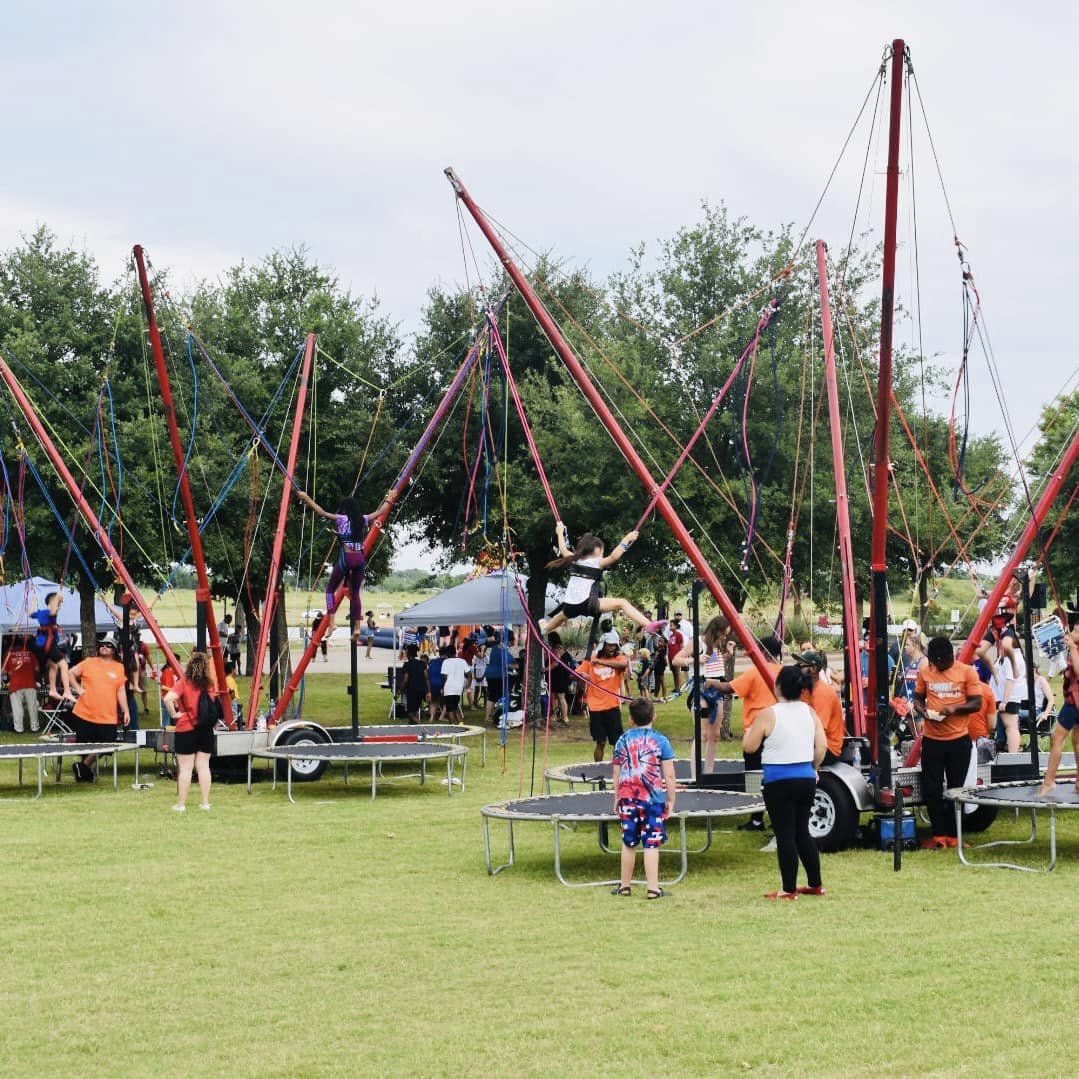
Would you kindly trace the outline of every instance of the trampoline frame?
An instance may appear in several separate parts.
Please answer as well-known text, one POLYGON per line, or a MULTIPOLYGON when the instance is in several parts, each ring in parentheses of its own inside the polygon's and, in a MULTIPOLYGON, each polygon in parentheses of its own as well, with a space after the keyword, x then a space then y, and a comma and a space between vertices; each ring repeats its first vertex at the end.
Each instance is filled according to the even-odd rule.
MULTIPOLYGON (((548 767, 544 772, 545 790, 546 794, 552 794, 551 786, 552 782, 564 783, 568 785, 570 793, 576 793, 578 786, 587 787, 590 792, 610 790, 610 780, 606 777, 589 778, 567 774, 569 768, 597 766, 610 762, 571 762, 573 763, 548 767)), ((692 761, 686 758, 682 758, 675 762, 689 764, 692 768, 692 761)), ((690 778, 679 777, 679 782, 691 782, 690 778)))
POLYGON ((1079 809, 1076 803, 1053 802, 1050 798, 1035 803, 1019 799, 984 799, 978 797, 989 790, 999 791, 1009 788, 1029 788, 1041 781, 1021 780, 976 787, 955 788, 946 792, 946 796, 953 800, 955 810, 959 861, 965 866, 973 868, 998 868, 1031 873, 1050 873, 1056 867, 1058 858, 1056 831, 1056 809, 1079 809), (1031 866, 1005 861, 976 862, 969 859, 964 851, 963 830, 963 808, 966 804, 995 806, 1002 809, 1029 810, 1031 815, 1031 834, 1025 839, 996 840, 971 846, 971 851, 1002 847, 1032 845, 1038 838, 1038 810, 1047 810, 1049 814, 1049 857, 1046 866, 1031 866))
MULTIPOLYGON (((44 788, 44 778, 48 770, 46 759, 55 759, 57 763, 55 783, 59 785, 62 781, 63 757, 112 756, 114 790, 119 790, 118 773, 119 755, 121 751, 138 748, 133 744, 121 742, 101 743, 48 742, 44 743, 10 743, 2 747, 5 752, 0 752, 0 762, 15 761, 18 766, 18 785, 22 787, 24 776, 24 763, 29 760, 37 760, 37 790, 32 800, 41 799, 44 788), (7 752, 14 749, 18 752, 7 752)), ((136 751, 136 782, 138 782, 138 755, 136 751)))
MULTIPOLYGON (((343 764, 345 785, 349 786, 349 771, 351 766, 359 764, 371 766, 371 801, 377 797, 378 784, 383 763, 405 763, 416 760, 421 764, 419 773, 406 773, 395 778, 419 778, 421 786, 426 784, 428 760, 446 759, 446 767, 448 796, 453 796, 457 758, 461 759, 460 787, 462 792, 466 789, 468 748, 456 743, 434 742, 410 743, 334 743, 322 746, 268 747, 253 749, 248 753, 247 770, 247 793, 251 795, 253 786, 252 767, 254 757, 288 761, 292 759, 315 760, 343 764), (368 757, 349 758, 332 753, 332 748, 344 746, 374 748, 381 746, 415 746, 425 753, 402 755, 387 753, 375 753, 368 757)), ((296 805, 292 768, 286 766, 286 788, 289 802, 296 805)), ((277 768, 274 768, 271 790, 276 791, 278 784, 277 768)))
MULTIPOLYGON (((514 825, 518 822, 548 821, 553 825, 554 847, 554 870, 557 880, 568 888, 585 888, 611 886, 621 882, 618 878, 593 881, 569 881, 563 873, 561 851, 561 831, 565 828, 576 829, 579 824, 597 824, 599 847, 606 853, 615 853, 621 847, 611 847, 606 838, 608 826, 618 823, 618 817, 613 808, 605 812, 575 813, 571 811, 547 814, 520 812, 509 808, 515 800, 489 804, 481 808, 483 824, 485 859, 488 876, 495 876, 516 864, 516 841, 514 825), (491 819, 506 820, 508 837, 508 861, 495 866, 490 831, 491 819)), ((679 855, 679 871, 675 877, 660 882, 663 887, 679 884, 688 874, 688 854, 707 851, 712 845, 714 820, 719 817, 740 816, 765 810, 763 799, 745 795, 746 803, 725 809, 703 810, 677 810, 667 821, 677 820, 679 828, 679 841, 677 846, 665 852, 679 855), (688 845, 687 820, 704 820, 708 836, 703 846, 691 849, 688 845)), ((597 793, 611 793, 591 791, 556 796, 560 798, 582 798, 597 793)), ((644 880, 634 879, 633 884, 646 884, 644 880)), ((736 795, 742 792, 723 792, 736 795)))

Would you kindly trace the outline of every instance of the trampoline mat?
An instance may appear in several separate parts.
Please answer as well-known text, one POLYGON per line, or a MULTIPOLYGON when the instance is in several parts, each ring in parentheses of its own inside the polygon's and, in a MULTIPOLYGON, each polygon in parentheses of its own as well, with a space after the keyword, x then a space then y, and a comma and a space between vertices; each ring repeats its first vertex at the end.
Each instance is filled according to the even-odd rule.
MULTIPOLYGON (((485 808, 494 810, 501 816, 549 819, 555 816, 611 820, 615 819, 611 792, 591 792, 559 794, 516 800, 485 808)), ((742 793, 717 790, 689 790, 678 792, 675 817, 703 817, 746 814, 764 809, 762 798, 742 793)))
MULTIPOLYGON (((547 774, 550 778, 568 781, 596 783, 602 781, 610 781, 613 774, 613 766, 611 762, 573 764, 550 769, 547 774)), ((683 782, 690 781, 692 777, 692 761, 679 759, 674 762, 676 779, 683 782)))
POLYGON ((252 756, 291 759, 360 762, 400 760, 414 760, 442 758, 461 751, 456 747, 442 744, 416 743, 340 743, 336 744, 300 744, 267 748, 254 751, 252 756))
MULTIPOLYGON (((377 725, 359 725, 359 738, 367 738, 399 737, 413 739, 425 739, 445 737, 462 737, 482 733, 484 728, 477 726, 442 724, 389 724, 377 725)), ((338 734, 351 737, 353 728, 349 726, 329 728, 331 736, 338 734)))
POLYGON ((0 746, 0 759, 16 760, 43 757, 101 755, 133 747, 124 743, 65 743, 48 742, 44 743, 19 743, 0 746))
POLYGON ((1039 795, 1040 782, 996 784, 980 787, 965 788, 954 793, 955 799, 964 803, 1005 807, 1032 808, 1079 809, 1079 793, 1075 789, 1074 781, 1069 779, 1058 783, 1054 790, 1046 795, 1039 795))

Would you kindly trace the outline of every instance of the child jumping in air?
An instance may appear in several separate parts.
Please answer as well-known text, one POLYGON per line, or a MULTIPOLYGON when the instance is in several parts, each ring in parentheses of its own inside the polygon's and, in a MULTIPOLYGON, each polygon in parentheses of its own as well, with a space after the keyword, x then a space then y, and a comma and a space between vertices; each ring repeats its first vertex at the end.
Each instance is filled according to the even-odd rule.
MULTIPOLYGON (((358 624, 363 616, 361 590, 364 579, 366 558, 364 546, 370 522, 386 508, 386 502, 371 516, 366 516, 356 498, 346 496, 340 499, 335 512, 327 511, 304 492, 297 490, 296 497, 319 515, 335 522, 335 530, 339 543, 339 554, 328 581, 326 594, 327 610, 325 626, 327 635, 335 628, 337 603, 336 592, 340 585, 347 580, 351 607, 351 616, 358 624)), ((361 627, 356 624, 352 636, 358 641, 361 627)))
POLYGON ((613 757, 613 784, 615 791, 615 811, 618 815, 623 837, 620 882, 612 891, 613 896, 631 896, 637 848, 642 845, 648 901, 669 896, 659 883, 659 851, 667 839, 666 820, 675 809, 676 794, 675 753, 667 737, 653 729, 654 707, 650 700, 639 698, 631 702, 629 709, 634 726, 619 738, 613 757))
POLYGON ((59 592, 53 592, 46 595, 43 607, 33 613, 32 617, 38 622, 39 627, 35 640, 34 651, 38 658, 40 665, 47 668, 50 695, 54 698, 71 701, 75 699, 71 686, 68 661, 59 645, 58 614, 63 601, 63 595, 59 592), (58 689, 58 676, 63 690, 62 695, 58 689))
POLYGON ((618 561, 638 537, 638 531, 628 532, 611 554, 605 555, 604 543, 592 533, 585 533, 578 541, 574 549, 570 551, 566 526, 560 520, 556 526, 560 557, 546 565, 548 570, 571 567, 563 601, 555 609, 545 628, 545 632, 553 631, 570 619, 585 616, 595 618, 598 613, 620 613, 652 634, 665 626, 666 621, 651 621, 624 597, 600 597, 600 581, 605 570, 618 561))

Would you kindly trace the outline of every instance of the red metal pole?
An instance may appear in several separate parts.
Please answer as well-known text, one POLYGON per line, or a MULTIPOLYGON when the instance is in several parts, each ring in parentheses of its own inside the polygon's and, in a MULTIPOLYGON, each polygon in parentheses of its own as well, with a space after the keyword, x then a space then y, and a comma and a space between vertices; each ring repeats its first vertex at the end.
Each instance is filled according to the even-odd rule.
POLYGON ((887 610, 887 546, 890 478, 890 437, 893 352, 894 301, 903 81, 906 48, 902 38, 892 42, 888 156, 886 179, 885 224, 882 275, 881 325, 873 481, 872 584, 870 599, 870 641, 872 657, 869 667, 868 707, 867 722, 878 763, 880 789, 890 789, 892 784, 890 744, 888 738, 889 696, 887 610))
POLYGON ((281 573, 281 557, 292 492, 291 478, 295 469, 315 349, 316 335, 310 332, 307 336, 296 401, 291 440, 286 466, 287 476, 283 484, 274 540, 265 592, 264 610, 256 646, 248 710, 248 726, 256 712, 260 698, 264 662, 270 638, 270 628, 276 613, 278 589, 281 573))
POLYGON ((476 204, 451 167, 445 172, 459 200, 463 202, 492 247, 553 347, 557 351, 625 458, 648 492, 697 571, 708 586, 723 613, 727 617, 751 660, 770 686, 774 680, 764 655, 700 549, 682 522, 677 512, 651 474, 647 466, 625 434, 546 308, 526 278, 513 261, 485 215, 476 204))
POLYGON ((133 252, 148 319, 151 348, 157 369, 164 413, 178 473, 187 530, 198 581, 196 601, 203 612, 210 641, 210 650, 216 681, 216 691, 220 700, 223 715, 230 727, 234 726, 225 678, 224 657, 216 621, 213 615, 210 586, 196 512, 186 467, 185 452, 179 429, 164 350, 156 317, 153 295, 146 269, 142 245, 135 245, 133 252))
POLYGON ((69 491, 76 507, 94 534, 99 545, 127 590, 168 663, 178 674, 182 674, 182 667, 166 639, 149 606, 143 598, 117 550, 112 543, 107 532, 83 495, 81 487, 71 473, 52 441, 17 379, 5 361, 0 356, 0 374, 61 479, 69 491))
POLYGON ((850 698, 853 715, 855 736, 864 736, 866 729, 865 709, 860 683, 859 628, 857 614, 857 600, 841 415, 838 388, 833 325, 830 301, 825 242, 818 239, 816 245, 825 363, 825 373, 835 480, 844 612, 844 634, 850 680, 850 698))
MULTIPOLYGON (((382 531, 389 516, 427 450, 436 431, 448 415, 454 401, 465 384, 480 354, 484 333, 482 329, 477 332, 474 341, 439 405, 388 493, 379 511, 371 522, 364 546, 365 556, 369 557, 382 531)), ((316 654, 325 631, 326 619, 312 634, 308 645, 294 670, 292 677, 282 692, 270 720, 270 726, 278 723, 302 681, 305 672, 316 654)), ((341 602, 348 590, 347 583, 343 583, 336 592, 337 604, 341 602)), ((496 311, 500 311, 505 299, 497 305, 496 311)), ((251 725, 256 717, 250 716, 248 721, 251 725)))
POLYGON ((1034 508, 1032 516, 1020 537, 1016 547, 1002 571, 996 584, 959 654, 960 661, 969 663, 973 660, 976 648, 983 638, 992 617, 996 612, 1016 570, 1037 538, 1041 527, 1062 489, 1072 468, 1079 459, 1079 431, 1073 437, 1065 453, 1034 508))

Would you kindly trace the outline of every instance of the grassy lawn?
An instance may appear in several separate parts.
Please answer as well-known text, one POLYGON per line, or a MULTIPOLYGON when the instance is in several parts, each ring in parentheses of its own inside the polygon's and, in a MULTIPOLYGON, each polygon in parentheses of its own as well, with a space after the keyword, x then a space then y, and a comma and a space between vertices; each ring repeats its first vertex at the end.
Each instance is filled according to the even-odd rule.
MULTIPOLYGON (((14 766, 0 766, 6 976, 0 984, 2 1074, 157 1075, 486 1074, 864 1075, 1071 1074, 1067 1015, 1075 981, 1075 944, 1061 920, 1071 917, 1079 874, 1079 827, 1064 821, 1059 869, 1048 877, 960 868, 954 853, 912 853, 897 876, 888 856, 865 849, 825 857, 826 899, 774 904, 760 897, 779 883, 774 855, 759 853, 760 836, 724 830, 667 902, 615 899, 604 889, 567 890, 553 879, 549 827, 520 825, 517 866, 492 880, 484 871, 479 806, 519 793, 520 735, 512 735, 504 772, 495 740, 486 770, 473 752, 467 792, 450 800, 439 783, 386 785, 372 804, 359 774, 346 789, 339 771, 298 790, 296 806, 266 784, 215 787, 212 813, 172 814, 173 786, 160 778, 150 791, 98 787, 50 786, 38 803, 16 788, 14 766)), ((340 676, 309 677, 308 712, 328 722, 347 722, 348 702, 340 676)), ((567 870, 581 878, 614 873, 614 859, 598 854, 593 833, 581 832, 565 842, 567 870)), ((552 763, 589 759, 587 733, 580 719, 551 745, 552 763)), ((679 702, 663 709, 661 725, 688 754, 689 712, 679 702)), ((361 690, 365 722, 382 721, 387 701, 371 676, 361 690)), ((1022 830, 999 822, 994 839, 1022 830)))

